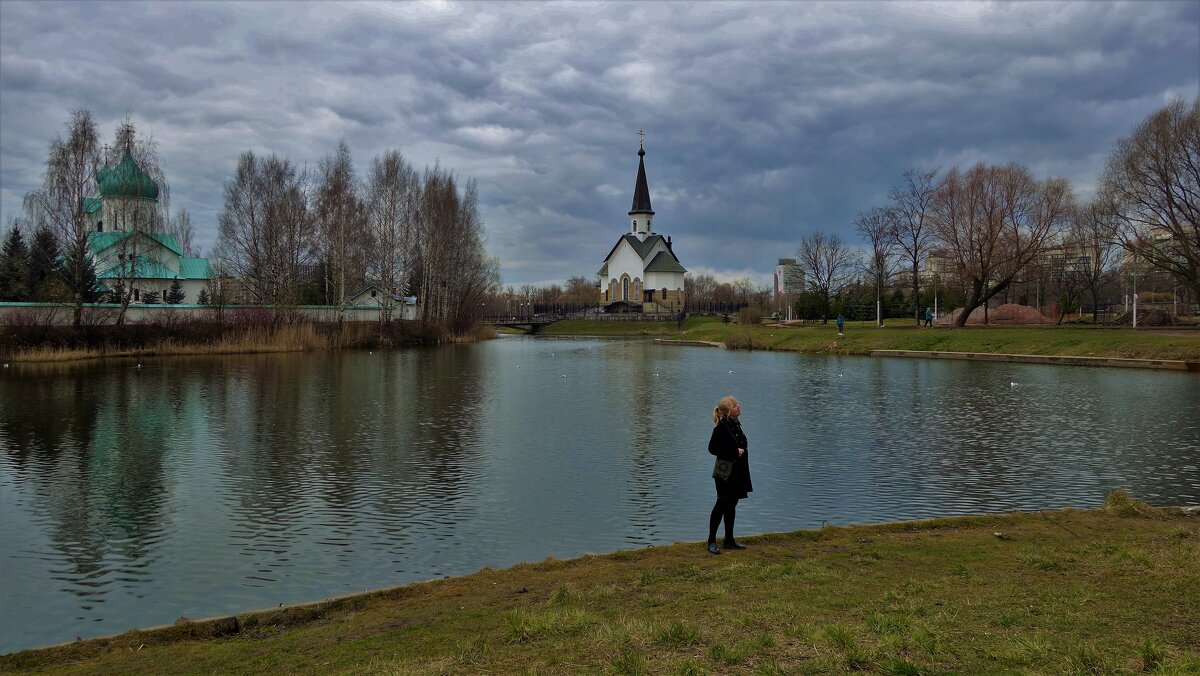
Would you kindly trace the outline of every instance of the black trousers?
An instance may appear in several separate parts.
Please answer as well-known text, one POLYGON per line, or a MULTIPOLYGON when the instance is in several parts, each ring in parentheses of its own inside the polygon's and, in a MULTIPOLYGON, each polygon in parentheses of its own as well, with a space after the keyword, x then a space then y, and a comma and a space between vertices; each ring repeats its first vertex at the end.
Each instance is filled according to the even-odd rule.
POLYGON ((736 514, 736 508, 739 498, 730 498, 718 497, 710 516, 708 542, 715 542, 717 529, 723 519, 724 520, 725 530, 725 539, 730 541, 734 540, 734 525, 736 514))

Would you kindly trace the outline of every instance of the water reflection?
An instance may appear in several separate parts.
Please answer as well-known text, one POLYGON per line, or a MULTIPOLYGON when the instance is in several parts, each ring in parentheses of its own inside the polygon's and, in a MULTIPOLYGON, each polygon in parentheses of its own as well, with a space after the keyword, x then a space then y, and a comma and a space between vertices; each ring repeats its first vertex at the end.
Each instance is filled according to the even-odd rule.
POLYGON ((816 357, 660 347, 641 341, 505 339, 481 345, 380 353, 343 352, 180 359, 42 369, 17 366, 0 374, 0 650, 344 593, 524 561, 703 538, 713 492, 707 446, 714 401, 729 393, 741 398, 754 453, 755 491, 738 514, 743 533, 958 513, 1098 504, 1105 490, 1121 485, 1156 503, 1200 503, 1200 379, 1184 374, 951 362, 816 357))

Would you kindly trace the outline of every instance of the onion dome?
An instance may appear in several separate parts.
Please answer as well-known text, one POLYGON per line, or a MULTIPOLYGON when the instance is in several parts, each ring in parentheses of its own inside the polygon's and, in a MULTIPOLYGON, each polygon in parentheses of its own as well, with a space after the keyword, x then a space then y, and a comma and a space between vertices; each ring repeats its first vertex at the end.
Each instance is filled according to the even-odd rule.
POLYGON ((97 171, 96 178, 102 198, 133 198, 153 201, 157 201, 158 193, 158 186, 150 176, 140 169, 130 153, 126 151, 122 161, 114 167, 106 166, 97 171))

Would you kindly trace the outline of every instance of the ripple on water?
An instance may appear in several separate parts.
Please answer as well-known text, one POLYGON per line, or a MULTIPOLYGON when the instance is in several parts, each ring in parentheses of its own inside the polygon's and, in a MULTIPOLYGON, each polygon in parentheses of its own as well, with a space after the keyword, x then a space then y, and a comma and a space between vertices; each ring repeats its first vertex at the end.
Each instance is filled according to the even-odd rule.
POLYGON ((656 347, 639 341, 545 341, 508 338, 481 345, 369 355, 341 353, 179 360, 137 374, 101 367, 21 381, 1 378, 0 432, 0 521, 6 582, 0 589, 0 606, 28 608, 19 623, 0 617, 0 651, 164 622, 258 608, 545 558, 702 539, 713 496, 708 439, 714 402, 727 393, 740 397, 750 442, 755 491, 738 510, 738 530, 747 533, 956 514, 1099 504, 1106 490, 1121 485, 1154 502, 1200 504, 1200 425, 1194 415, 1200 389, 1194 377, 1097 369, 805 356, 656 347))

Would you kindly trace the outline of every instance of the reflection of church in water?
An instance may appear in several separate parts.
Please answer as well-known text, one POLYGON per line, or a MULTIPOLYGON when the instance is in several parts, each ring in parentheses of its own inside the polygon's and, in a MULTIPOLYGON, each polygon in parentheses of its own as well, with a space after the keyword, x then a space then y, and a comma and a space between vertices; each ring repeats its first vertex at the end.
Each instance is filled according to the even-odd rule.
POLYGON ((685 269, 674 252, 671 240, 654 232, 653 217, 644 163, 644 146, 639 145, 639 164, 630 217, 629 233, 623 234, 610 251, 598 273, 601 283, 600 302, 606 312, 674 313, 683 309, 685 269))

